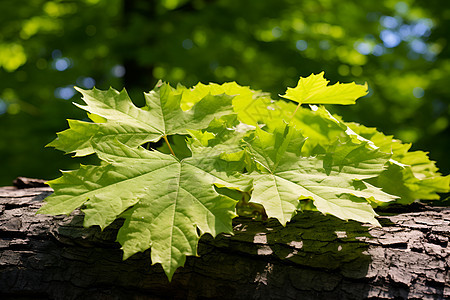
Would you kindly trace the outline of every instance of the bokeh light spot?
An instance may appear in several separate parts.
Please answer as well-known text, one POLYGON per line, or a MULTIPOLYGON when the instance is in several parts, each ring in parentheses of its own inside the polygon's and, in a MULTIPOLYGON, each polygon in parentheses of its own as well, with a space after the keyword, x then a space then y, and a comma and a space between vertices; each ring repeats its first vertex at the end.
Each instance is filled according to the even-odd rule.
POLYGON ((380 56, 384 54, 385 53, 385 49, 382 45, 378 44, 374 46, 372 50, 372 54, 376 56, 380 56))
POLYGON ((371 53, 372 49, 371 45, 369 43, 365 42, 359 42, 355 43, 354 47, 360 54, 367 55, 371 53))
POLYGON ((400 14, 404 14, 408 13, 409 7, 407 3, 401 1, 397 3, 396 2, 395 7, 396 11, 400 14))
POLYGON ((423 88, 421 87, 416 87, 413 89, 413 93, 414 97, 418 98, 422 98, 423 97, 425 92, 423 88))
POLYGON ((8 106, 4 100, 0 99, 0 115, 5 114, 7 110, 8 106))
POLYGON ((126 72, 126 70, 124 66, 120 65, 115 65, 112 69, 111 71, 113 76, 119 78, 124 76, 126 72))
POLYGON ((55 59, 62 57, 62 54, 60 50, 58 49, 56 49, 52 51, 52 58, 55 59))
POLYGON ((427 19, 420 19, 417 23, 413 25, 412 30, 412 34, 417 37, 428 36, 430 35, 431 31, 431 21, 427 19))
POLYGON ((86 88, 90 89, 94 87, 96 82, 92 77, 84 77, 82 81, 82 85, 86 88))
POLYGON ((183 48, 187 50, 189 50, 193 48, 193 44, 194 45, 192 40, 190 39, 185 39, 184 41, 183 39, 182 46, 183 48))
POLYGON ((299 51, 303 51, 307 49, 308 47, 308 43, 304 40, 298 40, 296 43, 296 47, 299 51))
POLYGON ((321 40, 319 43, 319 48, 323 50, 327 50, 330 49, 331 46, 329 41, 327 40, 321 40))
POLYGON ((424 54, 427 52, 428 48, 426 44, 421 40, 415 39, 410 44, 411 49, 415 52, 417 53, 424 54))
POLYGON ((76 92, 74 88, 70 86, 65 86, 67 87, 62 87, 56 88, 54 93, 55 97, 61 99, 68 100, 74 96, 76 92))
POLYGON ((399 22, 396 18, 389 16, 382 16, 380 19, 380 24, 386 28, 393 29, 399 26, 399 22))
POLYGON ((401 41, 400 35, 395 32, 391 30, 382 30, 380 34, 380 38, 381 38, 385 47, 389 48, 393 48, 399 45, 401 41))
POLYGON ((54 64, 54 68, 59 71, 64 71, 68 69, 70 67, 71 63, 69 59, 67 58, 59 58, 55 60, 54 64))
POLYGON ((345 64, 338 66, 338 73, 342 76, 348 76, 350 72, 350 69, 348 65, 343 65, 345 64))
POLYGON ((279 27, 277 26, 273 28, 272 31, 272 35, 274 38, 278 38, 282 36, 283 32, 283 30, 279 27))

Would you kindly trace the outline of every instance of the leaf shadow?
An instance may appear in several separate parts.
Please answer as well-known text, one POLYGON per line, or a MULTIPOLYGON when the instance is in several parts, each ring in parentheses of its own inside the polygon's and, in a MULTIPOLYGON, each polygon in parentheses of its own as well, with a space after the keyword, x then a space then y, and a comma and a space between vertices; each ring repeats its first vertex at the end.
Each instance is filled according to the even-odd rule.
MULTIPOLYGON (((346 293, 358 293, 352 296, 356 299, 363 299, 368 292, 369 286, 364 283, 364 279, 369 269, 371 258, 367 252, 369 246, 366 241, 370 238, 368 227, 353 221, 346 222, 332 216, 325 216, 317 212, 308 211, 297 215, 284 228, 278 221, 273 219, 257 222, 247 218, 238 218, 234 220, 235 236, 221 235, 214 240, 208 236, 201 240, 200 255, 228 256, 233 255, 233 263, 226 263, 226 258, 217 266, 219 274, 234 274, 234 279, 248 282, 252 282, 255 288, 254 294, 248 294, 249 299, 275 299, 281 297, 289 297, 295 291, 295 297, 309 299, 319 297, 324 297, 328 299, 340 299, 345 298, 346 293), (349 288, 349 284, 359 285, 358 288, 349 288), (222 251, 226 254, 217 254, 222 251)), ((236 297, 243 297, 242 292, 236 291, 236 297)), ((233 298, 232 289, 228 289, 228 295, 233 298)))

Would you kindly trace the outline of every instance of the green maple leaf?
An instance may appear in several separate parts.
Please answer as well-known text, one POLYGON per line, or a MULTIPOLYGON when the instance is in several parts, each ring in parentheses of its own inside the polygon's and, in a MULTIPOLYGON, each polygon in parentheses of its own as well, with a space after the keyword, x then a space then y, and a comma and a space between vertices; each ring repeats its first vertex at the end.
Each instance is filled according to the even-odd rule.
POLYGON ((426 152, 420 151, 409 151, 412 144, 404 144, 400 141, 393 138, 393 136, 387 136, 373 128, 369 128, 356 123, 346 123, 349 129, 362 138, 369 140, 375 147, 379 147, 383 152, 392 152, 392 159, 389 160, 388 168, 377 177, 370 180, 370 182, 387 192, 401 197, 395 202, 402 204, 409 204, 419 199, 426 200, 436 200, 441 197, 436 193, 446 193, 450 191, 450 176, 443 176, 438 170, 434 161, 430 160, 426 152))
POLYGON ((125 213, 126 220, 118 235, 118 240, 122 245, 125 259, 137 252, 152 248, 151 255, 152 263, 161 263, 170 280, 177 267, 183 266, 187 255, 197 255, 197 244, 201 234, 210 233, 213 237, 222 232, 232 233, 231 219, 235 217, 235 201, 216 192, 213 185, 229 187, 235 189, 250 190, 249 181, 242 180, 236 175, 230 174, 217 168, 221 166, 226 169, 225 162, 215 163, 220 159, 215 152, 208 156, 207 151, 203 151, 201 156, 194 156, 180 160, 173 156, 154 151, 149 151, 142 148, 132 148, 117 142, 115 143, 96 145, 96 153, 103 162, 101 166, 82 166, 79 170, 67 172, 60 178, 49 182, 55 193, 46 199, 46 203, 38 213, 55 214, 69 213, 77 207, 82 207, 85 214, 84 226, 98 225, 103 229, 128 209, 125 213))
POLYGON ((274 117, 279 117, 281 111, 275 109, 276 105, 275 101, 271 99, 267 93, 250 89, 248 86, 241 86, 234 82, 229 82, 221 85, 213 83, 207 85, 200 83, 195 86, 190 90, 182 89, 183 93, 181 107, 186 110, 192 107, 196 102, 207 94, 216 95, 225 94, 233 96, 233 107, 238 116, 240 122, 250 125, 255 125, 259 123, 264 123, 274 117))
POLYGON ((257 128, 254 138, 247 141, 248 150, 259 167, 259 171, 255 171, 249 174, 254 180, 254 189, 252 195, 251 202, 258 203, 264 206, 268 216, 277 218, 284 226, 300 208, 299 199, 311 198, 316 208, 323 213, 333 215, 345 220, 351 219, 372 224, 379 225, 369 201, 385 202, 394 200, 396 196, 388 195, 363 180, 378 176, 383 170, 390 155, 374 150, 367 149, 365 144, 360 145, 349 142, 336 145, 334 152, 313 157, 301 157, 301 150, 303 138, 298 131, 288 126, 276 128, 272 134, 257 128))
MULTIPOLYGON (((400 197, 394 203, 409 204, 418 199, 429 200, 440 199, 438 193, 445 193, 449 191, 450 176, 443 176, 439 173, 435 163, 428 158, 427 153, 420 151, 409 151, 411 144, 405 144, 391 136, 387 136, 373 128, 369 128, 359 124, 345 122, 338 116, 333 116, 323 107, 312 106, 313 110, 299 108, 295 116, 291 121, 292 124, 302 129, 302 133, 308 137, 303 148, 303 153, 313 154, 318 152, 326 153, 330 145, 339 138, 346 136, 352 139, 353 143, 366 143, 369 147, 392 155, 386 166, 386 170, 376 177, 367 181, 383 190, 388 193, 400 197)), ((280 103, 278 106, 285 111, 292 111, 295 105, 291 103, 280 103)), ((390 204, 394 202, 386 202, 390 204)))
POLYGON ((324 71, 319 74, 312 74, 308 77, 305 78, 301 77, 296 88, 288 88, 285 95, 281 96, 301 104, 344 104, 342 105, 354 104, 357 99, 368 94, 367 85, 359 85, 354 83, 347 83, 343 84, 339 82, 330 86, 326 85, 330 82, 324 78, 324 71))
POLYGON ((119 92, 111 88, 107 92, 96 89, 84 90, 77 88, 83 95, 83 99, 86 105, 76 105, 92 114, 91 118, 96 120, 100 117, 100 123, 95 123, 69 120, 70 129, 58 133, 58 138, 48 145, 69 153, 75 152, 75 156, 83 156, 94 153, 94 149, 91 144, 108 143, 117 140, 132 147, 138 146, 146 142, 155 142, 170 135, 181 134, 187 134, 187 129, 195 130, 205 128, 215 118, 232 113, 232 96, 223 94, 217 95, 206 94, 199 98, 189 111, 183 111, 180 107, 182 94, 165 83, 160 83, 152 92, 145 93, 146 107, 138 108, 133 104, 125 90, 119 92))
MULTIPOLYGON (((443 176, 439 173, 435 163, 428 158, 427 153, 420 151, 409 151, 411 144, 405 144, 391 136, 387 136, 373 128, 369 128, 359 124, 345 122, 338 116, 333 116, 323 107, 312 106, 313 110, 300 108, 292 120, 292 124, 299 127, 308 138, 305 144, 304 153, 312 154, 320 149, 325 153, 329 151, 328 146, 337 139, 346 136, 356 143, 366 143, 369 147, 392 155, 386 166, 386 170, 376 177, 367 181, 370 183, 381 188, 386 192, 400 197, 394 203, 409 204, 418 199, 429 200, 440 199, 438 193, 445 193, 449 191, 450 176, 443 176)), ((294 105, 290 103, 279 103, 280 108, 288 111, 293 109, 294 105)), ((385 202, 385 206, 394 202, 385 202)))

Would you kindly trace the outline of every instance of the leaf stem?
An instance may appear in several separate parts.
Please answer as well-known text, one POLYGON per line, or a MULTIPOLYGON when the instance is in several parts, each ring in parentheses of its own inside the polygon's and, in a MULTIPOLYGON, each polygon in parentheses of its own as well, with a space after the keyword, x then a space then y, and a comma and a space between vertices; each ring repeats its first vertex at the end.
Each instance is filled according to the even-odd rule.
POLYGON ((289 120, 288 124, 292 123, 291 122, 298 110, 301 105, 301 103, 299 103, 292 115, 290 119, 289 120))
POLYGON ((166 143, 167 144, 170 151, 173 156, 176 157, 176 156, 172 148, 171 147, 166 135, 163 135, 163 137, 166 143))

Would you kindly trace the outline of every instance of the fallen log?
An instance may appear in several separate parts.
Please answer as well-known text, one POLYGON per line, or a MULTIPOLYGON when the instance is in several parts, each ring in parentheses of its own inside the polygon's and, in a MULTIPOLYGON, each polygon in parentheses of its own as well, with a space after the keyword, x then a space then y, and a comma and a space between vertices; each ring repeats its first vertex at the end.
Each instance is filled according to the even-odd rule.
POLYGON ((169 283, 160 265, 151 265, 149 250, 122 261, 122 253, 114 238, 122 222, 116 221, 102 232, 98 227, 84 228, 82 212, 77 211, 68 216, 35 215, 45 197, 53 192, 39 180, 28 186, 22 179, 20 187, 0 187, 0 299, 443 299, 450 298, 449 238, 450 234, 450 208, 417 206, 414 211, 379 217, 382 228, 365 226, 353 221, 347 222, 315 212, 300 213, 284 228, 277 220, 257 221, 246 218, 236 218, 233 223, 234 235, 220 235, 214 239, 209 235, 202 236, 199 247, 199 257, 189 257, 184 267, 179 269, 169 283))

